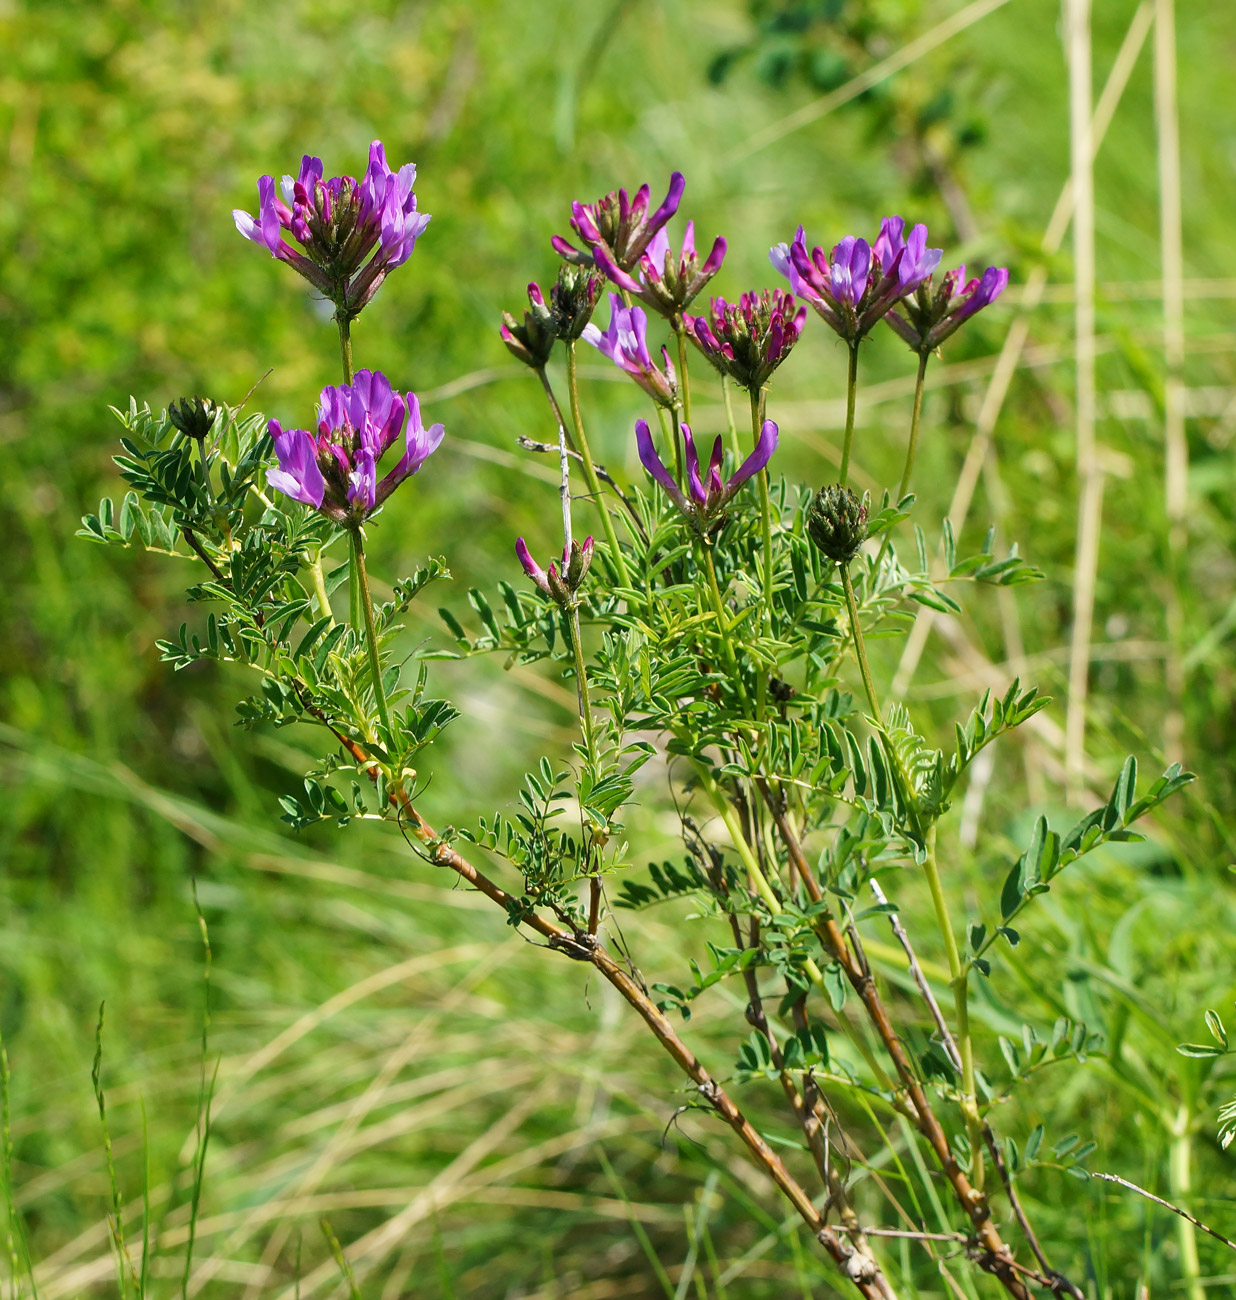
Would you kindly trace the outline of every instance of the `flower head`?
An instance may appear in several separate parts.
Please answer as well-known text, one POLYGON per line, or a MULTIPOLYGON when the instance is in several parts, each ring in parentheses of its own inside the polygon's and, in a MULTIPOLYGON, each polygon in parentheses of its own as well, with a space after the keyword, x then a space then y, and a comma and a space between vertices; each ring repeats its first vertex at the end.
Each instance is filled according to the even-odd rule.
POLYGON ((686 455, 687 489, 684 493, 657 454, 648 423, 640 418, 635 425, 638 455, 645 469, 664 489, 676 506, 701 531, 709 521, 717 517, 743 484, 766 467, 778 444, 779 436, 778 427, 772 420, 764 422, 755 448, 728 481, 722 481, 723 443, 719 435, 714 442, 708 464, 703 475, 690 427, 686 424, 680 425, 686 455))
POLYGON ((694 222, 686 223, 681 252, 675 255, 664 227, 658 231, 639 260, 640 275, 638 279, 619 266, 605 246, 598 243, 593 252, 596 265, 610 280, 667 318, 672 318, 690 305, 722 266, 727 248, 726 240, 720 236, 715 240, 707 258, 701 263, 694 243, 694 222))
POLYGON ((795 312, 795 299, 791 294, 778 290, 743 294, 736 305, 719 298, 711 299, 710 320, 702 316, 683 316, 686 333, 717 369, 733 378, 750 392, 757 392, 789 353, 800 335, 806 319, 806 307, 795 312))
POLYGON ((649 354, 646 337, 647 315, 640 307, 625 308, 618 294, 610 294, 611 313, 609 328, 604 335, 594 323, 584 329, 582 337, 635 379, 654 400, 664 407, 673 407, 677 397, 676 374, 667 350, 662 347, 663 369, 659 369, 649 354))
POLYGON ((666 198, 659 207, 650 213, 650 187, 643 184, 632 200, 624 188, 610 193, 591 205, 573 202, 571 226, 588 251, 580 251, 559 235, 551 240, 554 249, 567 261, 582 266, 592 266, 596 249, 603 248, 612 263, 625 272, 633 271, 655 236, 677 211, 685 183, 682 173, 674 172, 666 198))
POLYGON ((268 471, 269 486, 313 507, 338 524, 353 524, 363 521, 401 482, 415 472, 440 443, 445 431, 440 423, 424 429, 416 394, 398 394, 381 372, 358 371, 352 385, 327 386, 321 392, 316 433, 298 429, 284 430, 273 418, 267 426, 274 442, 279 467, 268 471), (377 477, 377 463, 403 433, 403 455, 380 481, 377 477))
POLYGON ((964 265, 946 273, 938 289, 933 292, 930 279, 919 285, 915 292, 886 315, 887 323, 914 351, 924 355, 934 350, 971 316, 998 298, 1008 284, 1009 274, 1006 268, 987 267, 981 277, 966 281, 964 265))
POLYGON ((509 313, 504 313, 500 334, 507 348, 519 359, 535 369, 542 369, 547 362, 557 341, 578 338, 584 331, 596 305, 604 280, 598 272, 564 264, 560 270, 547 302, 538 284, 533 281, 527 288, 530 305, 520 323, 509 313))
POLYGON ((770 261, 788 279, 794 292, 806 300, 828 325, 852 345, 864 337, 898 300, 909 294, 930 277, 942 254, 940 250, 926 248, 927 230, 922 224, 915 226, 908 240, 903 238, 904 222, 900 217, 884 218, 874 248, 861 238, 846 235, 826 257, 822 247, 808 250, 804 230, 800 225, 791 244, 779 244, 770 250, 770 261))
POLYGON ((212 400, 196 396, 191 398, 185 397, 170 403, 167 412, 169 421, 180 433, 198 442, 203 442, 215 423, 219 408, 212 400))
POLYGON ((525 573, 544 594, 548 595, 564 608, 573 605, 575 596, 591 564, 594 550, 594 539, 590 536, 581 544, 577 539, 564 547, 561 571, 553 560, 545 572, 532 556, 523 538, 518 538, 515 545, 516 555, 525 573))
POLYGON ((232 211, 237 230, 246 238, 267 248, 276 259, 288 263, 336 305, 350 320, 372 299, 388 273, 407 260, 431 217, 417 211, 414 189, 417 168, 409 163, 392 173, 381 141, 371 143, 368 167, 361 181, 349 176, 324 179, 321 158, 305 155, 298 177, 284 176, 278 195, 273 178, 265 175, 258 182, 259 201, 257 218, 240 209, 232 211), (301 247, 296 249, 284 238, 285 232, 301 247))
POLYGON ((839 484, 823 487, 813 498, 807 514, 807 531, 812 542, 831 560, 847 565, 855 558, 867 536, 868 524, 868 505, 865 498, 860 499, 852 490, 839 484))

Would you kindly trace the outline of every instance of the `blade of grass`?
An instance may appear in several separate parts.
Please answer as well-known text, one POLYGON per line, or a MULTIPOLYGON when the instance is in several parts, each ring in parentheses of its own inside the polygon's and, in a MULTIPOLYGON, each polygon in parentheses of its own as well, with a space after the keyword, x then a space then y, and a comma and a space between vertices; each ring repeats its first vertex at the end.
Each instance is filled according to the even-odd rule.
POLYGON ((668 1300, 677 1300, 675 1289, 654 1248, 643 1226, 636 1215, 631 1211, 630 1202, 623 1186, 605 1152, 602 1144, 598 1142, 596 1146, 596 1154, 616 1197, 621 1200, 628 1213, 628 1222, 660 1284, 668 1300))

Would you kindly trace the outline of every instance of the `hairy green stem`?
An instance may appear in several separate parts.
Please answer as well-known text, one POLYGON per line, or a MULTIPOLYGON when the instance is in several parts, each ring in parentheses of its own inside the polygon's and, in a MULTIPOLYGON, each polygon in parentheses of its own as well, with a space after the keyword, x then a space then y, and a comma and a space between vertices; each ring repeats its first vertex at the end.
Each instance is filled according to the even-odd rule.
POLYGON ((730 440, 731 451, 735 458, 735 464, 740 464, 743 458, 737 430, 732 401, 732 384, 729 377, 722 375, 722 389, 727 418, 728 431, 730 440))
POLYGON ((384 729, 389 733, 392 728, 383 683, 377 631, 372 599, 366 567, 362 533, 360 525, 353 525, 349 531, 351 546, 351 563, 365 624, 367 646, 373 687, 379 718, 384 729))
POLYGON ((698 546, 703 555, 704 568, 707 576, 709 593, 714 614, 717 621, 717 629, 727 667, 737 690, 743 694, 743 686, 732 644, 729 635, 723 601, 721 595, 712 554, 712 548, 706 539, 698 538, 698 546))
POLYGON ((925 375, 930 355, 927 351, 920 352, 914 393, 911 425, 904 467, 896 499, 899 502, 907 493, 913 469, 917 443, 922 404, 925 375))
POLYGON ((839 565, 851 626, 852 639, 860 672, 871 713, 882 734, 885 728, 866 653, 857 603, 848 564, 843 563, 839 565))
POLYGON ((678 383, 682 399, 683 418, 686 423, 691 424, 691 398, 685 329, 679 317, 675 317, 678 323, 675 329, 677 344, 678 366, 678 383))
MULTIPOLYGON (((899 487, 893 505, 897 504, 908 492, 915 458, 922 404, 925 374, 930 354, 926 352, 920 352, 914 393, 911 424, 904 467, 899 487)), ((891 528, 885 531, 875 566, 875 573, 878 575, 892 544, 891 528)))
POLYGON ((568 368, 568 383, 572 418, 575 429, 576 448, 579 452, 588 489, 600 514, 603 529, 621 585, 630 589, 631 583, 623 554, 619 547, 612 520, 602 493, 582 421, 579 402, 575 343, 572 339, 567 346, 568 368))
POLYGON ((841 462, 839 472, 839 480, 842 487, 847 484, 854 427, 857 384, 858 354, 858 342, 850 344, 847 386, 847 400, 846 421, 841 462))
POLYGON ((354 380, 352 349, 350 334, 350 318, 340 308, 335 315, 338 329, 342 364, 345 384, 351 385, 354 380))
POLYGON ((574 605, 570 608, 568 621, 570 625, 574 665, 576 674, 578 706, 582 732, 590 763, 595 766, 597 762, 594 727, 584 658, 582 648, 578 608, 574 605))

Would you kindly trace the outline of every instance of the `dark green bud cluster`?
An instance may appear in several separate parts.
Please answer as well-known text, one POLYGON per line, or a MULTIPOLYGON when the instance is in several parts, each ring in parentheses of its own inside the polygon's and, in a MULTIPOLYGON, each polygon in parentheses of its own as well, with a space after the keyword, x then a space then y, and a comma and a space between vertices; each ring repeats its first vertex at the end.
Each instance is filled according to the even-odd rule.
POLYGON ((868 503, 866 497, 860 499, 852 490, 839 484, 834 484, 820 489, 813 498, 807 515, 807 531, 812 542, 827 558, 847 566, 857 555, 868 533, 868 503))
POLYGON ((559 340, 570 341, 580 337, 590 320, 600 295, 604 279, 596 270, 563 264, 547 301, 536 282, 528 285, 529 306, 519 323, 510 313, 504 313, 501 336, 508 349, 520 360, 535 369, 542 369, 550 358, 555 343, 559 340))
POLYGON ((566 341, 579 338, 593 315, 605 281, 604 277, 596 270, 565 264, 560 267, 556 283, 552 286, 550 298, 558 330, 558 337, 566 341))
POLYGON ((199 442, 203 442, 213 426, 218 410, 216 405, 213 401, 196 396, 191 398, 186 397, 171 403, 168 409, 168 417, 173 426, 184 435, 199 442))

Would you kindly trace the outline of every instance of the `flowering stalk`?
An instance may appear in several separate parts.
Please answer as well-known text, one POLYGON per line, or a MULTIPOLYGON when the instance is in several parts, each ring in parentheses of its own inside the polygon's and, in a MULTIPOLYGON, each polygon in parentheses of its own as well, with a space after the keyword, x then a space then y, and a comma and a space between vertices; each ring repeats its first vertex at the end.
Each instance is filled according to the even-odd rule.
POLYGON ((384 731, 389 735, 392 727, 383 683, 377 629, 365 560, 362 530, 358 523, 349 527, 351 566, 365 624, 367 648, 373 689, 378 713, 384 731))
POLYGON ((568 370, 568 388, 577 449, 580 454, 586 482, 591 496, 601 516, 601 522, 620 583, 625 588, 630 588, 631 583, 624 556, 619 546, 614 526, 601 489, 583 423, 579 400, 575 342, 572 338, 567 344, 568 370))
POLYGON ((925 375, 930 353, 922 350, 919 356, 914 393, 911 425, 904 468, 897 494, 896 501, 900 501, 908 491, 915 458, 922 404, 925 375))
POLYGON ((842 486, 847 485, 855 419, 858 361, 858 342, 851 342, 848 348, 848 362, 846 418, 842 454, 839 470, 839 481, 842 486))

